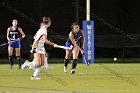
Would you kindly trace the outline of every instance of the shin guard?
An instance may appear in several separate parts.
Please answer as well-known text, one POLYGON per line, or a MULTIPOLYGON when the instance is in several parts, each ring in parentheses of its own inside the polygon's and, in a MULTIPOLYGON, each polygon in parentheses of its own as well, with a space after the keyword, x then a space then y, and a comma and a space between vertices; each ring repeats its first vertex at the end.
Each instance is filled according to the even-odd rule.
POLYGON ((72 65, 72 69, 75 69, 77 65, 78 61, 77 63, 77 59, 73 59, 72 65))
POLYGON ((20 68, 21 66, 21 57, 19 56, 17 56, 17 61, 20 68))
POLYGON ((69 62, 69 59, 64 58, 64 66, 67 67, 69 62))
POLYGON ((13 56, 9 56, 9 62, 12 67, 13 65, 13 56))

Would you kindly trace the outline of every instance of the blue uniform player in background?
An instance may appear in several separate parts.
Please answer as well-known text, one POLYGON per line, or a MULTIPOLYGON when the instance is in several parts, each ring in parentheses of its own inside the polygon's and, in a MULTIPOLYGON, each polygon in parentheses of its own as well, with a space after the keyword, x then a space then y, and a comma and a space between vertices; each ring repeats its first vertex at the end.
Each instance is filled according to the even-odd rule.
POLYGON ((13 67, 13 52, 15 48, 15 51, 18 63, 19 67, 18 69, 21 69, 21 65, 20 58, 21 60, 20 53, 20 49, 21 47, 20 40, 24 38, 25 36, 25 35, 21 28, 17 26, 18 22, 18 20, 17 19, 13 19, 12 24, 12 26, 10 27, 8 27, 7 32, 7 39, 9 43, 8 50, 9 57, 10 69, 14 68, 13 67))
POLYGON ((71 54, 73 58, 72 62, 72 65, 71 74, 74 74, 75 72, 75 71, 77 64, 78 60, 79 50, 83 55, 84 51, 83 52, 84 44, 84 35, 82 30, 80 29, 79 24, 75 23, 74 22, 71 26, 72 31, 69 33, 69 37, 65 45, 67 47, 73 46, 73 49, 71 50, 66 50, 66 53, 64 61, 64 72, 68 72, 67 71, 68 64, 71 56, 71 54))

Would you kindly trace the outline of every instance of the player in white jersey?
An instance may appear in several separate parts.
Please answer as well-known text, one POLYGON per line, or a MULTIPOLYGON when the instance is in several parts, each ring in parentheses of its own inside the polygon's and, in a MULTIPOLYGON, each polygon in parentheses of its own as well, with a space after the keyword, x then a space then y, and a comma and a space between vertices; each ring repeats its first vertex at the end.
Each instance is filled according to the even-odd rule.
POLYGON ((49 45, 53 45, 51 46, 57 47, 57 44, 55 44, 51 42, 47 39, 47 28, 50 27, 51 23, 51 19, 48 17, 44 17, 44 19, 40 28, 37 32, 36 35, 36 37, 32 46, 32 50, 29 52, 34 53, 34 57, 36 61, 37 62, 26 62, 22 65, 22 69, 23 69, 28 66, 35 66, 35 70, 31 78, 31 80, 39 80, 40 78, 38 77, 38 73, 39 73, 41 69, 44 64, 45 56, 45 52, 44 43, 48 44, 49 45))
MULTIPOLYGON (((48 54, 45 50, 45 62, 44 60, 45 64, 44 62, 44 68, 47 70, 53 69, 53 67, 49 66, 48 63, 48 54)), ((35 70, 35 67, 34 66, 30 66, 29 69, 34 70, 35 70)), ((45 20, 45 17, 43 17, 42 21, 45 20)), ((34 62, 35 62, 35 58, 31 61, 34 62)), ((41 23, 41 26, 43 26, 43 23, 41 23)), ((35 40, 36 36, 36 34, 34 37, 35 40)), ((26 62, 29 62, 27 59, 26 62)))

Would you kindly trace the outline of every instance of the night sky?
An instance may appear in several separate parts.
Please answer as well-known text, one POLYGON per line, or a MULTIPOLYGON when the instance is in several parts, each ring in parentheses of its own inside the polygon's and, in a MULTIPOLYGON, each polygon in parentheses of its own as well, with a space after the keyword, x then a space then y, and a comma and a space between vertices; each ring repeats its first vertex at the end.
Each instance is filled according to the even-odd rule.
MULTIPOLYGON (((7 28, 7 27, 11 25, 11 21, 13 18, 17 18, 19 21, 19 26, 22 27, 26 34, 31 34, 36 33, 33 31, 37 31, 38 27, 38 26, 34 24, 31 19, 33 19, 35 22, 40 23, 42 17, 45 16, 50 16, 52 21, 52 24, 50 29, 54 31, 59 34, 67 34, 69 32, 71 24, 75 21, 75 6, 73 6, 73 2, 74 4, 75 0, 40 0, 27 0, 29 1, 23 0, 5 0, 6 4, 7 4, 13 8, 17 10, 16 12, 12 9, 7 8, 6 5, 0 6, 1 15, 0 16, 1 20, 0 21, 1 26, 0 27, 0 32, 1 34, 5 34, 5 32, 4 32, 7 28), (19 12, 24 14, 29 17, 27 18, 18 13, 19 12)), ((86 14, 82 13, 84 14, 80 15, 82 17, 86 14)))
MULTIPOLYGON (((35 33, 38 28, 31 19, 32 19, 36 22, 39 23, 42 17, 45 16, 50 16, 52 20, 52 25, 50 29, 54 31, 59 34, 65 34, 67 35, 70 30, 70 26, 72 22, 74 22, 76 18, 75 17, 76 13, 74 4, 76 0, 27 0, 1 0, 1 2, 5 1, 6 5, 5 4, 4 6, 2 2, 0 5, 0 12, 1 10, 0 17, 0 34, 5 34, 5 30, 11 25, 11 22, 13 18, 17 18, 19 21, 19 26, 22 27, 26 34, 31 34, 35 33), (13 10, 14 9, 21 13, 27 16, 29 17, 27 18, 26 18, 20 14, 13 10), (7 5, 12 7, 13 9, 10 9, 5 6, 7 5)), ((104 19, 106 21, 121 29, 128 33, 139 34, 140 32, 139 24, 140 16, 140 11, 139 13, 140 5, 140 1, 138 0, 91 0, 91 14, 94 14, 99 17, 104 19)), ((91 20, 95 20, 95 35, 102 34, 110 34, 115 33, 105 25, 99 22, 91 16, 91 20)), ((81 9, 79 9, 79 23, 81 26, 82 22, 82 21, 86 19, 85 14, 85 12, 81 9)), ((85 0, 79 0, 79 6, 85 9, 85 0)))

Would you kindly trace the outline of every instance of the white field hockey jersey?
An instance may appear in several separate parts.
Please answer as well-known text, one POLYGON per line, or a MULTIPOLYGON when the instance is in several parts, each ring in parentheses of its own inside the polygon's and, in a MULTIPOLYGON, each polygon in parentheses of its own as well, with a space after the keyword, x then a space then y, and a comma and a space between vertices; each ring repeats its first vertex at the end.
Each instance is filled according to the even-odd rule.
POLYGON ((30 52, 33 53, 33 49, 34 49, 36 43, 38 42, 38 49, 43 49, 44 47, 44 42, 42 37, 40 36, 45 35, 47 36, 47 28, 46 30, 45 26, 43 26, 37 31, 36 36, 36 37, 33 43, 32 48, 30 52))

